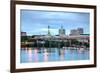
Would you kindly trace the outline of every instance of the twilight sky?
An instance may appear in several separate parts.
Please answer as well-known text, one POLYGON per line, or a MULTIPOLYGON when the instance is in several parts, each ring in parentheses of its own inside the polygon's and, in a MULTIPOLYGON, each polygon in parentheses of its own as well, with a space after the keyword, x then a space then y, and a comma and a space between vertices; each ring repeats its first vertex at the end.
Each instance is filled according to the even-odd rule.
POLYGON ((66 35, 70 34, 70 30, 72 29, 83 28, 84 30, 84 34, 89 34, 90 30, 89 32, 90 28, 90 14, 88 13, 82 13, 82 12, 80 13, 76 12, 78 13, 72 12, 62 12, 58 11, 60 12, 56 11, 58 12, 54 11, 45 11, 29 10, 21 10, 21 31, 26 32, 27 32, 27 35, 41 35, 39 34, 44 35, 46 35, 48 31, 47 32, 48 28, 48 24, 50 27, 51 35, 56 35, 60 32, 57 31, 61 28, 61 24, 66 31, 66 35))

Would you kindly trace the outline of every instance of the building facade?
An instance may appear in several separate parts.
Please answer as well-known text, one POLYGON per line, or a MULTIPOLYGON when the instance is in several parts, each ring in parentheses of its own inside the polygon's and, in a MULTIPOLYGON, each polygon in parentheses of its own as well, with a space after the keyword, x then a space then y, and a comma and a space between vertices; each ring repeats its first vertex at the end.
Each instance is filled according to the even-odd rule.
POLYGON ((80 35, 84 33, 84 32, 83 28, 76 28, 78 29, 73 29, 70 31, 70 35, 80 35))
POLYGON ((61 36, 65 35, 65 30, 62 25, 61 28, 59 30, 59 36, 61 36))
POLYGON ((27 33, 25 32, 21 32, 21 36, 27 36, 27 33))

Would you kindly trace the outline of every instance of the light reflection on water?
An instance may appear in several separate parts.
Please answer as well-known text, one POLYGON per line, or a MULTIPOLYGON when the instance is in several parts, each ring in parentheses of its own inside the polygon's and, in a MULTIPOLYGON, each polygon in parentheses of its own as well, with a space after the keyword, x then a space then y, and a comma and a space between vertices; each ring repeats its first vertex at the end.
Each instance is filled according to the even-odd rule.
POLYGON ((55 61, 63 61, 78 60, 88 60, 89 58, 89 50, 71 50, 67 48, 66 49, 64 48, 21 48, 21 52, 20 57, 21 55, 21 61, 19 62, 23 63, 36 62, 40 62, 55 61))

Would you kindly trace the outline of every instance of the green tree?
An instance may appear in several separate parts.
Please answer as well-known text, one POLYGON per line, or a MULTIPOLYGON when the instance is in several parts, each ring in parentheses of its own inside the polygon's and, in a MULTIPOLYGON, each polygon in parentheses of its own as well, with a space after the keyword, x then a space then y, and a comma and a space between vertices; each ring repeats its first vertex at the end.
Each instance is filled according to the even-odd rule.
POLYGON ((25 42, 29 39, 28 38, 27 36, 21 36, 21 42, 25 42))

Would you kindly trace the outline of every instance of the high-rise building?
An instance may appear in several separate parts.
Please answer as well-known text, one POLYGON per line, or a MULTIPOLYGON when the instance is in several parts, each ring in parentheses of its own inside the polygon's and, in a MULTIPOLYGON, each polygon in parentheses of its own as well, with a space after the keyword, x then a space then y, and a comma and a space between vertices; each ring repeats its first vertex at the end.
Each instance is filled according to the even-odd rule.
POLYGON ((79 28, 76 30, 80 33, 78 34, 83 34, 83 28, 79 28))
POLYGON ((60 36, 65 35, 65 28, 64 30, 62 25, 61 28, 59 30, 59 34, 60 36))
POLYGON ((21 36, 27 36, 27 33, 25 32, 21 32, 21 36))
POLYGON ((83 28, 76 28, 78 29, 73 29, 70 31, 70 35, 80 35, 84 33, 83 30, 83 28))
POLYGON ((48 26, 48 36, 50 36, 51 35, 50 30, 50 26, 48 26))
POLYGON ((72 29, 70 32, 71 35, 78 35, 78 33, 76 29, 72 29))

